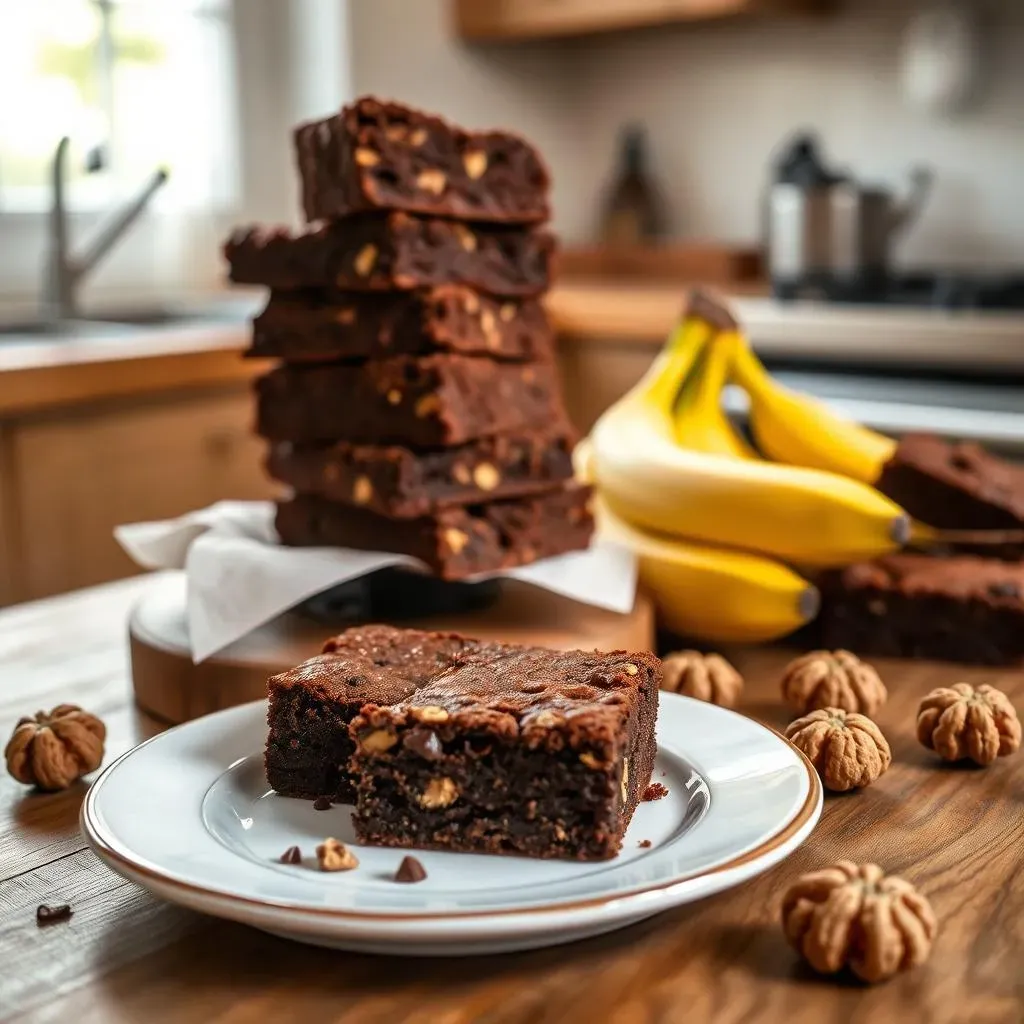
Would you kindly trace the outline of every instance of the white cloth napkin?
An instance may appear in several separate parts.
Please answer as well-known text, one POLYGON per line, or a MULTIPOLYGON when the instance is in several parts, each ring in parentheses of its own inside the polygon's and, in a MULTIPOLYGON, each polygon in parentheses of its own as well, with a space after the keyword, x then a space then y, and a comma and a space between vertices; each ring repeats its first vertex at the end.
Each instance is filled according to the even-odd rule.
MULTIPOLYGON (((391 565, 422 566, 417 560, 399 554, 336 548, 291 548, 280 545, 274 526, 273 503, 225 501, 175 519, 118 526, 114 531, 117 541, 136 563, 150 569, 185 569, 187 582, 189 634, 193 660, 198 663, 298 604, 337 585, 391 565)), ((625 614, 634 607, 637 572, 635 556, 627 548, 599 539, 590 548, 477 578, 512 578, 552 591, 578 602, 625 614)))

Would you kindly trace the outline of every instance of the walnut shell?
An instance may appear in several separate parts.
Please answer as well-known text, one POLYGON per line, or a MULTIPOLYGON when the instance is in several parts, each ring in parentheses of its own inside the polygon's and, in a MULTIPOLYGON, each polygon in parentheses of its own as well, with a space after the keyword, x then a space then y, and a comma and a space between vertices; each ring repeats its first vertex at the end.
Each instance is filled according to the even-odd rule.
POLYGON ((998 757, 1014 753, 1021 746, 1021 725, 1014 708, 1003 692, 988 685, 974 687, 966 683, 958 683, 951 687, 935 689, 924 698, 919 707, 917 721, 917 735, 920 742, 947 761, 970 759, 981 765, 988 765, 998 757))
POLYGON ((48 713, 40 711, 33 717, 25 717, 19 720, 4 753, 7 770, 17 781, 51 791, 66 789, 80 777, 98 768, 103 760, 106 728, 100 719, 76 706, 66 704, 57 706, 48 713))
POLYGON ((786 729, 786 737, 806 755, 818 772, 826 788, 838 793, 869 785, 887 770, 891 762, 891 752, 888 743, 876 724, 866 717, 856 713, 848 713, 838 707, 817 710, 792 722, 786 729))
POLYGON ((705 655, 693 650, 684 650, 668 654, 663 660, 663 680, 660 688, 726 707, 733 707, 737 702, 744 686, 742 677, 730 663, 719 655, 713 653, 705 655))
POLYGON ((828 651, 821 650, 811 652, 792 661, 785 670, 782 681, 783 698, 799 714, 822 708, 831 707, 868 715, 874 715, 888 697, 887 690, 877 672, 850 652, 844 650, 828 651))
POLYGON ((838 861, 834 866, 801 876, 785 893, 782 909, 782 925, 789 943, 820 973, 835 973, 847 966, 861 979, 873 984, 924 962, 929 955, 938 926, 929 902, 905 879, 886 875, 878 865, 838 861))

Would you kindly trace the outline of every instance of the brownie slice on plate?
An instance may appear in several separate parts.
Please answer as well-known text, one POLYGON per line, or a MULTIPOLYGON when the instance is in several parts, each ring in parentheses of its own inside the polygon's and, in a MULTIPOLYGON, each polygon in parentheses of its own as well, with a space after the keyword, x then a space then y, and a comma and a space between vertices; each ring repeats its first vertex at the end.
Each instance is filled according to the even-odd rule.
POLYGON ((349 729, 357 745, 351 766, 359 780, 354 824, 360 842, 385 846, 590 860, 608 859, 618 852, 632 816, 650 780, 655 757, 660 661, 650 653, 560 651, 489 643, 464 647, 451 666, 398 702, 368 702, 349 729))
POLYGON ((461 637, 380 626, 369 626, 351 630, 326 642, 322 654, 269 679, 268 739, 265 754, 266 776, 271 787, 282 795, 312 799, 324 796, 341 803, 353 803, 356 790, 347 766, 354 749, 347 726, 367 701, 385 703, 400 700, 451 663, 453 656, 469 643, 461 637))

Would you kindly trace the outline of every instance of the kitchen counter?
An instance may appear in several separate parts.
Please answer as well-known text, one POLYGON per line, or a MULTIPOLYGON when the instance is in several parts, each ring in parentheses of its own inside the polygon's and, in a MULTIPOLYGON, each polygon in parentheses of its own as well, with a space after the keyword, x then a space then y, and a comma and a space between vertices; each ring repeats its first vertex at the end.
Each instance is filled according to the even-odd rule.
MULTIPOLYGON (((750 294, 763 289, 724 289, 754 346, 765 357, 811 360, 822 363, 869 363, 881 366, 920 366, 956 370, 1024 372, 1024 312, 947 312, 940 310, 780 302, 765 294, 750 294)), ((650 285, 583 280, 564 282, 549 295, 548 307, 561 337, 571 342, 595 341, 648 346, 662 343, 680 311, 686 288, 682 285, 650 285)))
MULTIPOLYGON (((191 322, 174 326, 121 328, 106 337, 100 331, 60 340, 0 341, 0 416, 56 405, 163 390, 249 380, 265 369, 265 363, 239 359, 248 342, 249 321, 241 316, 237 321, 191 322)), ((781 303, 765 295, 762 285, 744 285, 727 294, 757 350, 766 357, 806 360, 818 363, 929 364, 936 368, 1024 372, 1024 314, 982 313, 949 314, 939 311, 781 303)), ((576 346, 589 343, 649 348, 662 344, 680 309, 686 286, 569 280, 553 288, 546 303, 563 345, 576 346)))
MULTIPOLYGON (((1024 999, 1019 967, 1024 917, 1024 752, 977 771, 943 766, 914 739, 914 713, 920 697, 933 687, 963 680, 1002 686, 1019 709, 1024 707, 1024 671, 965 670, 943 664, 878 662, 891 694, 876 719, 893 747, 893 766, 868 791, 826 798, 822 820, 803 847, 773 870, 733 890, 604 937, 540 951, 481 958, 401 960, 306 947, 161 902, 106 869, 83 843, 77 824, 86 783, 54 795, 35 794, 0 772, 0 1017, 10 1022, 50 1021, 255 1022, 269 1020, 427 1022, 500 1021, 504 1024, 708 1020, 724 1024, 927 1021, 931 1024, 1020 1021, 1024 999), (784 943, 777 919, 782 893, 798 875, 841 858, 876 862, 914 882, 931 901, 941 925, 931 958, 923 967, 873 988, 816 977, 784 943), (37 928, 36 905, 66 903, 74 910, 70 922, 37 928)), ((5 742, 18 716, 65 702, 78 703, 103 717, 108 729, 106 763, 162 728, 131 703, 125 636, 128 611, 150 581, 141 577, 0 611, 0 666, 14 685, 0 686, 0 742, 5 742)), ((786 722, 777 689, 786 651, 755 649, 733 657, 748 681, 741 711, 780 729, 786 722)))

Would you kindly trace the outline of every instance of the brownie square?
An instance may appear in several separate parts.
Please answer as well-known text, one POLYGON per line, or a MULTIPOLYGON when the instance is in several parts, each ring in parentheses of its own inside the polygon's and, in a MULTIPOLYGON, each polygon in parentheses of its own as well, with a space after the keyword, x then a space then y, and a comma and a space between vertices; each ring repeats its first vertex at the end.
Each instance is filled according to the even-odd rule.
POLYGON ((649 783, 656 753, 655 730, 661 672, 659 659, 648 653, 559 651, 494 643, 465 647, 450 667, 416 689, 409 697, 388 706, 368 702, 349 727, 357 746, 351 764, 358 781, 354 824, 359 842, 376 845, 584 860, 608 859, 618 852, 630 820, 649 783))
POLYGON ((535 432, 493 436, 450 448, 416 450, 401 446, 361 445, 346 442, 317 446, 299 446, 283 443, 272 446, 265 463, 269 475, 301 493, 318 495, 334 502, 356 505, 385 516, 404 519, 431 516, 450 506, 465 505, 481 501, 483 497, 498 500, 540 492, 560 486, 573 477, 572 453, 576 438, 574 431, 565 423, 535 432))
POLYGON ((223 247, 233 283, 263 285, 278 289, 331 288, 359 291, 410 290, 459 283, 488 294, 503 296, 537 296, 549 287, 555 248, 554 236, 545 231, 514 229, 398 214, 358 216, 342 222, 322 225, 297 234, 287 229, 251 227, 238 229, 223 247))
POLYGON ((294 133, 304 212, 309 221, 337 219, 365 210, 397 210, 469 220, 532 224, 548 219, 549 175, 537 151, 518 135, 500 131, 468 132, 439 118, 400 104, 363 97, 334 116, 300 125, 294 133))
POLYGON ((367 626, 349 631, 324 643, 323 653, 269 680, 268 737, 265 753, 265 765, 269 786, 284 796, 312 799, 323 796, 340 803, 354 803, 356 787, 347 767, 354 748, 347 727, 366 702, 388 704, 403 698, 447 665, 468 641, 453 635, 396 629, 386 626, 367 626))
POLYGON ((360 443, 379 444, 396 443, 423 448, 456 445, 487 435, 516 432, 555 421, 563 416, 557 371, 553 362, 526 364, 501 363, 462 355, 437 354, 419 357, 403 356, 357 365, 338 364, 288 365, 276 368, 257 381, 257 432, 270 440, 303 443, 345 440, 360 443))
POLYGON ((941 558, 915 554, 900 554, 853 566, 822 579, 823 604, 819 620, 821 644, 831 648, 843 648, 865 655, 937 659, 971 664, 1012 665, 1024 660, 1024 565, 968 556, 941 558))
POLYGON ((415 519, 395 519, 312 495, 299 495, 278 505, 275 527, 284 546, 342 547, 405 554, 420 560, 442 579, 457 580, 528 564, 537 560, 589 547, 594 528, 588 487, 569 482, 560 488, 532 496, 442 509, 434 515, 415 519))
MULTIPOLYGON (((876 487, 905 509, 914 518, 939 529, 963 530, 1024 531, 1024 467, 993 455, 974 443, 952 444, 936 436, 917 434, 904 437, 882 472, 876 487)), ((1011 559, 1024 558, 1024 542, 997 547, 978 548, 978 552, 1011 559)))
POLYGON ((405 354, 418 355, 444 351, 525 361, 553 358, 553 333, 543 308, 537 300, 497 300, 457 284, 410 292, 340 292, 324 289, 273 292, 264 310, 253 321, 253 343, 246 356, 298 362, 376 359, 405 354))

